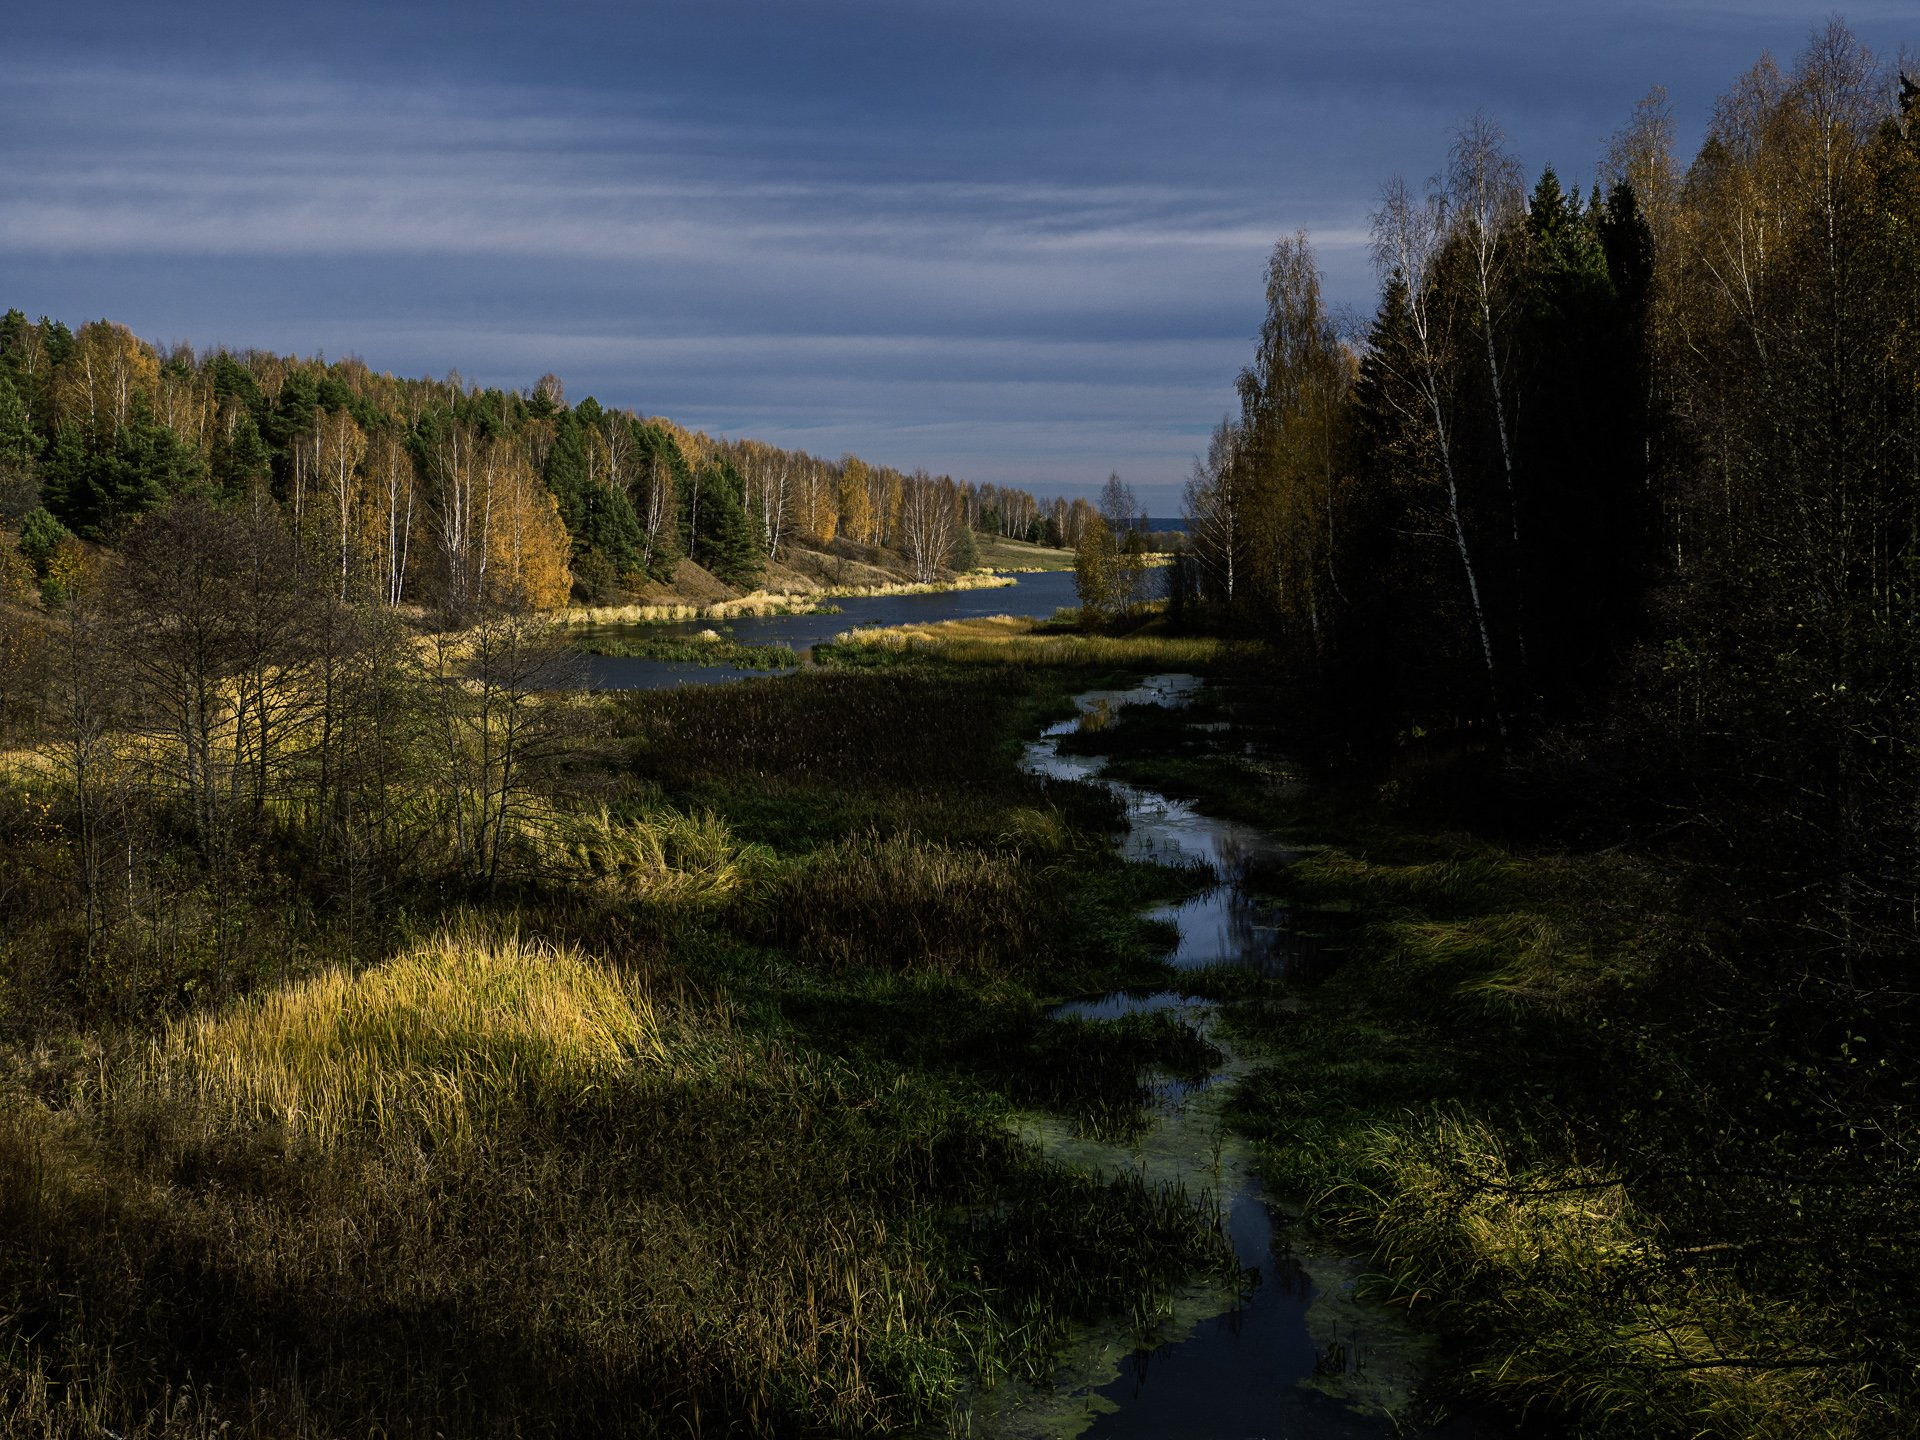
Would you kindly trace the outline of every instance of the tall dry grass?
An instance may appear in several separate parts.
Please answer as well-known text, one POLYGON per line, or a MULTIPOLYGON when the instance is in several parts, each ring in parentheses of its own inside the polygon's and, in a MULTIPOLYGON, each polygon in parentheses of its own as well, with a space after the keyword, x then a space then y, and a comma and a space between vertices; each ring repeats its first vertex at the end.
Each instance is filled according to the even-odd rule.
POLYGON ((1519 1413, 1544 1401, 1596 1434, 1692 1434, 1794 1440, 1841 1440, 1880 1433, 1891 1417, 1874 1398, 1865 1362, 1830 1352, 1816 1307, 1749 1289, 1725 1268, 1698 1265, 1696 1248, 1672 1241, 1612 1167, 1519 1157, 1493 1126, 1456 1108, 1369 1127, 1359 1162, 1374 1183, 1362 1207, 1373 1246, 1396 1298, 1465 1324, 1491 1346, 1464 1371, 1469 1388, 1519 1413))
POLYGON ((857 836, 825 848, 789 872, 768 895, 766 934, 808 961, 836 969, 858 966, 985 977, 1019 972, 1039 939, 1042 896, 1035 872, 1016 858, 946 846, 910 834, 857 836))
POLYGON ((144 1084, 172 1097, 188 1096, 230 1123, 272 1122, 291 1136, 327 1145, 354 1130, 415 1133, 441 1145, 470 1142, 508 1108, 523 1104, 576 1104, 638 1064, 659 1062, 664 1053, 652 1000, 630 981, 587 961, 577 952, 510 934, 492 937, 469 928, 449 930, 381 966, 355 974, 339 970, 174 1024, 156 1044, 142 1077, 144 1084))
POLYGON ((708 810, 693 812, 661 807, 633 817, 616 817, 604 804, 589 810, 545 816, 527 826, 521 838, 529 856, 529 868, 585 892, 621 901, 638 901, 664 908, 709 909, 756 887, 770 875, 775 861, 770 849, 738 840, 725 820, 708 810))
POLYGON ((809 612, 827 599, 898 596, 1005 587, 1017 583, 1012 577, 993 573, 970 572, 937 582, 904 582, 863 585, 831 586, 799 593, 757 591, 735 599, 705 604, 677 604, 568 607, 553 617, 564 627, 668 622, 704 619, 721 620, 743 616, 763 616, 809 612))
POLYGON ((848 631, 839 636, 840 643, 903 656, 923 656, 957 663, 1063 667, 1125 667, 1182 668, 1205 667, 1251 654, 1250 647, 1207 636, 1182 636, 1154 633, 1099 635, 1045 629, 1029 617, 996 616, 981 618, 848 631))

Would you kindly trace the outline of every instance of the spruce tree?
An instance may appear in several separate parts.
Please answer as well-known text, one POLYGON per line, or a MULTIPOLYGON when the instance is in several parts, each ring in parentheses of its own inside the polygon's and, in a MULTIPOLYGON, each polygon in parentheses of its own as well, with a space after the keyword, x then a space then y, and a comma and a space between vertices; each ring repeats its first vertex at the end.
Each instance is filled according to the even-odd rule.
POLYGON ((38 503, 38 484, 35 472, 35 462, 38 446, 24 405, 4 372, 0 369, 0 521, 12 521, 29 512, 38 503))

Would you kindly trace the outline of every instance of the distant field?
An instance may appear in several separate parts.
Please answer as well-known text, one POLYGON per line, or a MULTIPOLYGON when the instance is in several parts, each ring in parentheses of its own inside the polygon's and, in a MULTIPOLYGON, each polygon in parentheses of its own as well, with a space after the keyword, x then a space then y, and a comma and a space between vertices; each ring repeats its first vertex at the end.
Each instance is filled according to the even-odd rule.
POLYGON ((1074 551, 1067 549, 1055 548, 996 537, 976 535, 976 543, 982 564, 997 570, 1030 570, 1061 571, 1073 569, 1074 551))

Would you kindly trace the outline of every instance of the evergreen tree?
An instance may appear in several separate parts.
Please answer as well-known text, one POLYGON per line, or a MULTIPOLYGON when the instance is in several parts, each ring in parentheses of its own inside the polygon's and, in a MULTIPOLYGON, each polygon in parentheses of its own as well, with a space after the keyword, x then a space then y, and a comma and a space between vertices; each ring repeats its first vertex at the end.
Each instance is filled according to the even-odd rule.
POLYGON ((26 410, 4 370, 0 368, 0 521, 17 519, 35 507, 39 492, 35 469, 38 441, 31 428, 26 410))
POLYGON ((165 426, 155 421, 143 396, 136 401, 130 423, 118 428, 105 444, 92 443, 78 425, 63 425, 43 466, 42 487, 45 506, 78 535, 95 541, 107 538, 127 522, 154 509, 171 496, 192 494, 206 487, 207 469, 198 455, 165 426))
POLYGON ((765 556, 743 502, 743 480, 731 463, 722 456, 701 464, 686 491, 680 523, 687 556, 727 584, 744 589, 751 588, 765 569, 765 556))
POLYGON ((690 478, 685 458, 673 436, 662 425, 629 420, 632 458, 629 464, 629 499, 640 530, 644 574, 663 583, 671 583, 683 552, 680 540, 680 503, 690 478))
POLYGON ((221 502, 229 504, 244 502, 258 488, 268 484, 271 476, 271 451, 262 437, 251 413, 243 410, 233 419, 232 424, 216 433, 210 464, 211 479, 215 495, 221 502))
POLYGON ((1609 248, 1626 260, 1638 240, 1630 190, 1617 186, 1618 220, 1564 192, 1551 168, 1544 171, 1530 198, 1526 222, 1530 239, 1517 334, 1524 361, 1520 371, 1521 411, 1527 422, 1518 435, 1520 528, 1527 541, 1517 560, 1531 638, 1528 674, 1535 697, 1549 718, 1560 718, 1604 687, 1634 628, 1646 577, 1644 558, 1648 533, 1643 334, 1614 282, 1609 248))
POLYGON ((611 578, 641 571, 646 538, 626 494, 609 482, 604 433, 596 423, 598 407, 589 399, 575 410, 560 412, 555 439, 546 461, 545 480, 556 498, 577 562, 596 555, 598 559, 574 567, 584 578, 604 570, 611 578))

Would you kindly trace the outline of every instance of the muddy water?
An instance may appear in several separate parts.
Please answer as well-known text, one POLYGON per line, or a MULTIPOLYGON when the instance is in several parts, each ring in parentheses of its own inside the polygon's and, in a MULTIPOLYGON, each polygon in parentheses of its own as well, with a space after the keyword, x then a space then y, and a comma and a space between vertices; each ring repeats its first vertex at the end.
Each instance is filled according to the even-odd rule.
MULTIPOLYGON (((1204 1083, 1157 1083, 1151 1122, 1139 1140, 1123 1146, 1086 1139, 1067 1121, 1044 1115, 1023 1116, 1019 1129, 1062 1163, 1106 1174, 1131 1170, 1212 1198, 1245 1276, 1241 1288, 1198 1284, 1176 1297, 1148 1343, 1124 1325, 1088 1331, 1079 1338, 1048 1392, 1008 1383, 975 1400, 970 1416, 975 1434, 1015 1437, 1182 1437, 1188 1440, 1236 1440, 1261 1437, 1319 1440, 1407 1435, 1414 1386, 1433 1361, 1427 1344, 1392 1313, 1355 1295, 1362 1267, 1356 1258, 1292 1247, 1283 1215, 1261 1188, 1249 1149, 1225 1121, 1224 1105, 1234 1082, 1255 1064, 1221 1033, 1214 1004, 1172 989, 1148 994, 1116 993, 1067 1002, 1052 1014, 1091 1021, 1114 1020, 1136 1011, 1172 1011, 1188 1021, 1224 1053, 1223 1065, 1204 1083)), ((1127 819, 1123 853, 1165 863, 1206 862, 1219 882, 1188 901, 1149 912, 1179 926, 1180 942, 1168 959, 1177 970, 1229 965, 1281 976, 1295 960, 1285 911, 1243 892, 1249 862, 1287 858, 1288 847, 1253 826, 1206 816, 1151 789, 1101 778, 1102 758, 1060 754, 1059 739, 1079 728, 1123 724, 1127 705, 1186 706, 1202 685, 1197 677, 1163 674, 1127 691, 1090 692, 1077 698, 1080 716, 1052 728, 1027 748, 1025 767, 1044 778, 1104 784, 1124 802, 1127 819)))

